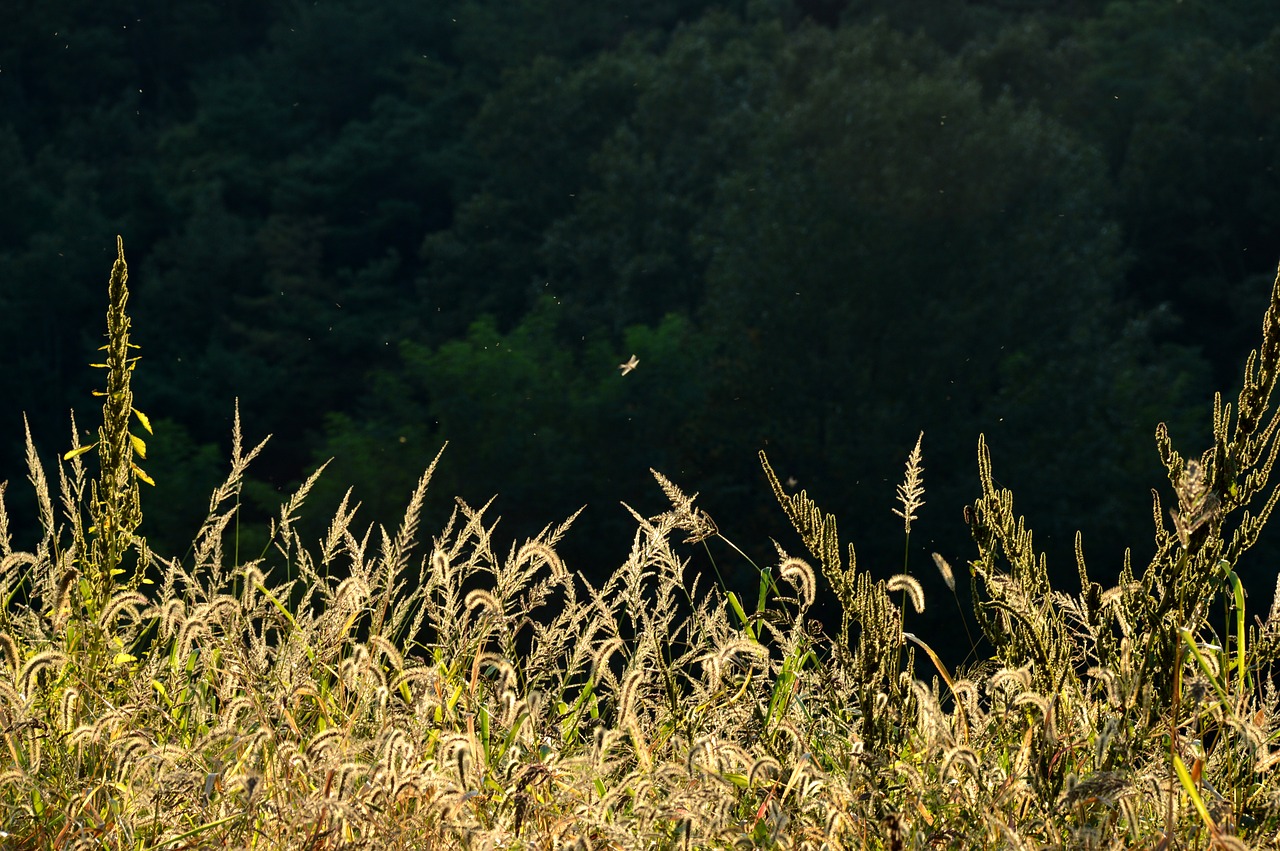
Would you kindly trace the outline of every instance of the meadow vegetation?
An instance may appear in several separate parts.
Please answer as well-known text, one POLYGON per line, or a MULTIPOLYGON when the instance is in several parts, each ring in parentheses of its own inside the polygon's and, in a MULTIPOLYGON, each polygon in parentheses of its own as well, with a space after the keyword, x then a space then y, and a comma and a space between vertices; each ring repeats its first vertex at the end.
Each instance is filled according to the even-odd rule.
MULTIPOLYGON (((623 564, 597 586, 570 570, 557 552, 574 516, 518 543, 500 543, 491 506, 458 503, 438 533, 420 535, 421 508, 436 462, 423 473, 394 529, 362 522, 350 492, 319 542, 303 541, 296 524, 320 470, 281 506, 262 553, 241 553, 235 527, 244 472, 266 443, 246 444, 236 414, 230 472, 210 498, 207 518, 185 555, 151 552, 144 537, 146 417, 133 407, 127 273, 122 246, 110 275, 102 422, 95 442, 82 446, 73 421, 71 445, 50 477, 28 433, 27 459, 43 536, 16 542, 0 509, 0 825, 6 848, 185 848, 1262 848, 1280 843, 1280 753, 1274 666, 1280 651, 1280 603, 1262 617, 1247 607, 1235 566, 1270 516, 1280 491, 1269 479, 1280 445, 1271 397, 1280 369, 1280 276, 1236 404, 1214 401, 1212 447, 1184 456, 1162 426, 1156 436, 1169 487, 1153 494, 1154 546, 1147 564, 1126 563, 1114 588, 1091 581, 1078 544, 1080 589, 1057 589, 1010 492, 996 485, 986 441, 978 438, 979 497, 963 510, 977 547, 961 573, 991 657, 951 671, 911 624, 927 602, 909 563, 891 579, 872 579, 828 515, 804 491, 792 492, 760 455, 766 478, 804 548, 761 567, 758 597, 748 601, 688 568, 688 547, 721 535, 715 522, 677 484, 654 472, 671 508, 653 517, 634 512, 635 537, 623 564), (819 595, 839 601, 839 627, 828 632, 809 614, 819 595)), ((910 453, 897 511, 908 535, 926 494, 920 441, 910 453)), ((940 555, 935 563, 954 592, 958 577, 940 555)))

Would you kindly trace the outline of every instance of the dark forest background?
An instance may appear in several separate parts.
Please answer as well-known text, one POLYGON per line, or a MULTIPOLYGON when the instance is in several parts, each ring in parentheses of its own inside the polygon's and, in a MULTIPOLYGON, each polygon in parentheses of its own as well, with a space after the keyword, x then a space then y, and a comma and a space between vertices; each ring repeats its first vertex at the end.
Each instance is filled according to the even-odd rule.
MULTIPOLYGON (((959 616, 928 555, 938 550, 959 569, 973 552, 961 510, 977 493, 976 436, 988 435, 998 481, 1013 489, 1064 591, 1078 588, 1071 541, 1079 528, 1094 579, 1113 580, 1128 545, 1139 568, 1151 557, 1151 488, 1170 491, 1151 436, 1162 420, 1184 454, 1206 449, 1213 390, 1236 393, 1280 256, 1280 9, 1258 0, 746 0, 319 0, 15 0, 0 5, 0 463, 19 549, 37 541, 23 458, 23 411, 49 460, 69 445, 69 409, 95 424, 93 352, 100 343, 115 233, 125 236, 140 362, 135 401, 153 420, 143 531, 158 550, 181 555, 208 510, 208 492, 225 475, 235 398, 250 441, 274 433, 247 489, 241 553, 257 554, 265 518, 321 460, 335 458, 308 504, 311 537, 318 537, 349 484, 366 520, 395 525, 417 477, 445 440, 451 442, 430 493, 427 528, 440 528, 456 494, 476 505, 492 497, 509 541, 588 506, 563 547, 571 567, 596 580, 625 560, 634 524, 618 501, 652 514, 665 506, 650 466, 699 496, 724 533, 762 564, 777 560, 770 539, 801 553, 760 472, 755 452, 765 449, 778 473, 837 515, 864 568, 884 577, 904 569, 903 521, 892 513, 907 454, 923 429, 926 499, 904 555, 931 600, 918 631, 943 648, 962 647, 959 616), (636 354, 640 367, 624 377, 616 366, 636 354)), ((1241 567, 1258 613, 1268 606, 1280 550, 1273 532, 1241 567)), ((755 574, 741 556, 714 540, 687 553, 705 571, 712 556, 731 588, 755 589, 755 574)))

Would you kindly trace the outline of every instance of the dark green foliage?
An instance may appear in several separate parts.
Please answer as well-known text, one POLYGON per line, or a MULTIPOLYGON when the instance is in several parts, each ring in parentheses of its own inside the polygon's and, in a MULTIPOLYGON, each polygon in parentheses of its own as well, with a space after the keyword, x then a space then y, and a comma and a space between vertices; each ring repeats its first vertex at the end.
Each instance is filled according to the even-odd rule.
MULTIPOLYGON (((765 519, 769 508, 737 484, 750 470, 739 462, 768 441, 783 471, 823 490, 825 502, 887 531, 882 494, 867 486, 897 475, 883 461, 900 444, 903 421, 939 432, 937 490, 956 503, 965 492, 960 431, 995 428, 1015 456, 1037 459, 1014 474, 1052 520, 1056 556, 1066 558, 1075 525, 1118 563, 1120 533, 1146 513, 1121 495, 1140 472, 1146 431, 1124 425, 1149 420, 1198 391, 1206 375, 1193 353, 1171 347, 1157 354, 1149 343, 1159 317, 1125 318, 1117 300, 1124 269, 1118 231, 1108 215, 1104 164, 1086 142, 1044 114, 1006 99, 991 104, 934 45, 878 26, 827 32, 717 15, 684 28, 666 42, 635 40, 578 68, 545 60, 515 74, 489 99, 472 131, 489 142, 490 176, 461 207, 457 224, 427 241, 433 295, 450 317, 469 304, 495 311, 503 328, 536 293, 551 292, 565 307, 561 339, 570 346, 639 321, 651 324, 673 306, 689 312, 712 354, 696 366, 706 393, 686 410, 690 455, 705 458, 706 484, 733 516, 765 519), (1107 454, 1082 471, 1072 458, 1083 451, 1107 454)), ((928 521, 921 543, 953 552, 965 542, 962 524, 928 521)), ((881 571, 890 552, 873 543, 863 560, 881 571)))
MULTIPOLYGON (((678 33, 658 56, 645 56, 636 44, 620 55, 632 72, 628 110, 619 116, 597 144, 572 207, 556 219, 544 236, 539 254, 558 293, 563 293, 574 324, 584 330, 606 328, 616 334, 632 322, 654 323, 671 309, 695 317, 707 302, 706 264, 718 248, 705 232, 705 220, 723 202, 716 194, 718 184, 740 167, 760 133, 769 133, 767 104, 779 94, 780 78, 797 73, 788 63, 786 35, 779 25, 746 26, 728 15, 712 15, 678 33)), ((595 76, 610 66, 598 61, 588 69, 595 76)))
POLYGON ((203 523, 209 510, 208 496, 225 476, 225 462, 220 448, 214 443, 197 443, 188 429, 171 418, 163 417, 153 421, 154 435, 147 439, 148 459, 147 470, 156 483, 154 489, 147 489, 145 502, 149 544, 154 550, 186 557, 185 550, 203 523))
MULTIPOLYGON (((882 27, 810 33, 794 39, 779 64, 785 82, 763 108, 758 134, 717 188, 717 199, 698 236, 710 255, 700 319, 716 345, 714 398, 706 410, 705 433, 726 435, 737 453, 776 443, 783 477, 793 474, 842 516, 852 512, 873 539, 886 540, 893 519, 881 507, 893 477, 892 454, 915 426, 936 435, 934 491, 944 503, 959 504, 967 487, 958 432, 988 430, 1021 464, 1009 473, 1050 522, 1054 557, 1070 558, 1071 518, 1116 562, 1123 533, 1146 512, 1123 497, 1124 483, 1139 477, 1147 441, 1133 425, 1189 395, 1204 377, 1193 358, 1175 351, 1155 359, 1147 320, 1125 320, 1117 301, 1123 270, 1114 222, 1106 214, 1105 170, 1091 147, 1044 114, 1003 99, 989 101, 929 44, 899 37, 882 27)), ((932 548, 954 553, 963 543, 963 526, 926 518, 920 539, 932 548)), ((896 552, 873 543, 863 550, 863 562, 879 572, 896 562, 896 552)))
POLYGON ((715 3, 704 0, 655 0, 638 6, 628 0, 602 0, 588 5, 569 0, 463 0, 456 3, 455 20, 459 33, 455 45, 456 54, 478 74, 495 75, 510 68, 525 66, 543 56, 572 61, 616 47, 627 33, 672 28, 681 22, 695 19, 708 8, 727 8, 739 13, 747 3, 743 0, 715 3))
POLYGON ((1046 51, 1050 67, 1069 68, 1073 84, 1043 90, 1036 98, 1048 109, 1095 140, 1107 158, 1117 195, 1117 211, 1135 261, 1129 279, 1132 291, 1149 304, 1167 300, 1182 319, 1204 339, 1222 341, 1209 353, 1218 385, 1233 380, 1238 362, 1246 353, 1254 318, 1265 307, 1280 197, 1274 140, 1280 116, 1275 109, 1280 25, 1273 8, 1244 0, 1225 2, 1134 0, 1110 3, 1103 14, 1024 58, 1025 66, 1013 75, 1019 79, 1044 67, 1046 51))
MULTIPOLYGON (((551 516, 566 516, 587 503, 598 539, 580 549, 568 541, 569 555, 595 556, 606 540, 621 548, 631 536, 627 516, 616 507, 616 493, 638 491, 648 478, 646 463, 677 470, 695 469, 698 459, 685 454, 688 412, 699 404, 703 394, 698 374, 687 369, 689 359, 698 359, 704 346, 687 321, 673 314, 656 327, 636 326, 627 330, 620 350, 604 339, 593 340, 581 353, 563 342, 561 305, 545 297, 532 314, 504 335, 489 316, 474 322, 466 338, 433 349, 411 344, 401 346, 402 366, 373 376, 368 407, 360 419, 333 415, 327 422, 316 460, 334 459, 329 475, 318 486, 315 498, 325 504, 336 502, 345 486, 353 484, 370 517, 381 517, 401 503, 413 485, 413 473, 443 440, 476 460, 459 466, 446 462, 436 474, 444 500, 456 494, 479 504, 501 493, 497 508, 518 533, 534 533, 551 516), (625 376, 617 367, 634 353, 640 366, 625 376)), ((588 558, 572 558, 575 566, 596 574, 601 567, 588 558)))

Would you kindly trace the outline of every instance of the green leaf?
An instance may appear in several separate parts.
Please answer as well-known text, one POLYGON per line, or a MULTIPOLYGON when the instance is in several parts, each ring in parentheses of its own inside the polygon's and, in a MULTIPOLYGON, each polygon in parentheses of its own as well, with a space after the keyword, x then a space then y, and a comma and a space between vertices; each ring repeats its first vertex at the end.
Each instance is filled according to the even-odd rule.
POLYGON ((1224 684, 1217 671, 1207 661, 1196 642, 1194 635, 1187 628, 1179 628, 1178 632, 1184 643, 1209 681, 1223 706, 1230 706, 1230 700, 1224 684))
POLYGON ((70 460, 86 453, 90 451, 96 447, 97 443, 96 442, 92 444, 74 449, 64 454, 63 460, 70 460))
POLYGON ((148 417, 141 411, 135 408, 131 408, 132 412, 138 419, 146 431, 150 434, 154 434, 148 417))
POLYGON ((734 592, 728 592, 727 599, 731 608, 743 624, 743 628, 747 635, 754 640, 755 636, 752 626, 737 596, 734 592))
POLYGON ((139 479, 154 487, 155 483, 153 479, 135 464, 131 465, 135 476, 139 479))
MULTIPOLYGON (((295 632, 299 629, 294 617, 272 591, 260 583, 255 583, 258 592, 263 594, 285 618, 295 632)), ((314 665, 316 659, 315 650, 309 645, 304 645, 304 651, 308 657, 309 661, 314 665)))
POLYGON ((1248 659, 1246 652, 1245 590, 1239 577, 1226 560, 1220 560, 1218 567, 1223 570, 1232 589, 1235 606, 1236 634, 1236 660, 1235 664, 1238 674, 1238 693, 1242 695, 1246 692, 1246 676, 1248 659))
POLYGON ((1180 756, 1175 752, 1172 756, 1174 765, 1179 781, 1191 800, 1196 810, 1211 832, 1215 833, 1219 829, 1211 816, 1199 792, 1191 775, 1180 756))
POLYGON ((138 456, 144 459, 146 458, 146 443, 140 438, 130 433, 129 437, 134 451, 138 456))

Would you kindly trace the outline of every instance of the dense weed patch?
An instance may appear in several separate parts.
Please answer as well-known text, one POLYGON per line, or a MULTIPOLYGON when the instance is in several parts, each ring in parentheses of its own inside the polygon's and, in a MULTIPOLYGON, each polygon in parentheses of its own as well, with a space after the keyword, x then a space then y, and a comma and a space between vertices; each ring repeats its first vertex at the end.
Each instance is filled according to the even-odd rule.
MULTIPOLYGON (((996 486, 985 441, 978 441, 980 497, 965 510, 978 549, 969 564, 974 609, 994 656, 954 672, 909 627, 925 596, 910 573, 875 581, 839 536, 835 518, 781 483, 762 454, 764 473, 808 553, 803 558, 778 547, 776 563, 763 568, 755 606, 691 573, 680 547, 720 535, 716 524, 674 482, 654 473, 672 507, 653 518, 639 515, 627 560, 598 588, 568 570, 555 550, 574 518, 502 550, 487 506, 458 504, 441 531, 420 542, 420 512, 435 462, 423 474, 396 529, 358 525, 351 499, 343 500, 323 540, 309 548, 295 523, 319 470, 279 510, 262 556, 241 561, 229 545, 244 473, 266 441, 247 449, 236 415, 231 467, 186 558, 151 553, 141 532, 147 418, 132 407, 127 278, 122 247, 110 278, 103 422, 93 445, 71 444, 51 484, 28 433, 27 458, 43 532, 31 549, 17 549, 0 506, 0 830, 7 848, 987 848, 1267 848, 1280 840, 1275 662, 1280 652, 1280 602, 1251 622, 1235 566, 1270 516, 1280 492, 1269 480, 1279 445, 1271 398, 1280 364, 1280 276, 1236 406, 1214 402, 1214 445, 1196 457, 1179 455, 1163 427, 1156 433, 1171 492, 1154 494, 1155 554, 1140 571, 1127 560, 1115 588, 1091 582, 1078 544, 1079 593, 1055 590, 1010 492, 996 486), (808 615, 818 595, 831 593, 842 607, 839 629, 830 636, 808 615), (917 650, 937 672, 927 683, 914 675, 917 650)), ((899 493, 906 536, 924 499, 922 442, 915 443, 899 493)), ((934 558, 954 591, 952 566, 934 558)))

